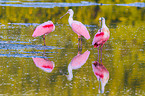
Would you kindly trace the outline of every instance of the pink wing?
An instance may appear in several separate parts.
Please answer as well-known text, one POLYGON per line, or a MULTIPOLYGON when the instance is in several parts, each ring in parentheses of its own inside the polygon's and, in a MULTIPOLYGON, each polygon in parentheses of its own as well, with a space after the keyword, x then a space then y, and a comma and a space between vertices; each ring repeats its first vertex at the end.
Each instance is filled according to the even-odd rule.
POLYGON ((41 58, 32 58, 36 66, 47 72, 51 72, 54 68, 54 62, 47 59, 41 58))
POLYGON ((77 21, 73 21, 73 23, 71 25, 73 31, 79 35, 81 35, 85 37, 86 39, 90 39, 90 37, 89 33, 87 29, 82 23, 77 21))
POLYGON ((33 34, 32 37, 35 37, 40 36, 45 34, 49 34, 50 32, 54 31, 55 27, 53 23, 51 21, 47 21, 49 22, 46 22, 36 27, 36 29, 35 29, 33 34))
POLYGON ((91 51, 86 50, 88 51, 86 51, 82 54, 79 54, 72 59, 71 63, 72 69, 77 69, 84 65, 86 62, 89 56, 90 52, 91 51))
POLYGON ((110 34, 110 32, 107 27, 103 28, 102 28, 98 30, 98 31, 95 35, 93 40, 92 45, 94 45, 94 48, 99 47, 99 46, 104 44, 109 38, 110 34))
POLYGON ((93 39, 92 45, 94 45, 94 47, 98 47, 106 41, 104 37, 105 33, 104 32, 100 32, 100 30, 98 30, 98 31, 95 35, 93 39))

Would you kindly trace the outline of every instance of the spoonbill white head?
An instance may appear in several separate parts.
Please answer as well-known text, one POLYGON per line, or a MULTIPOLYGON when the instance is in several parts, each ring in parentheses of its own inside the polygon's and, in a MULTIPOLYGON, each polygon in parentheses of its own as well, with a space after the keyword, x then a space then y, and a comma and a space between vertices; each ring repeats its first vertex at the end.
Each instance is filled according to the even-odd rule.
POLYGON ((105 18, 104 17, 100 17, 99 20, 101 26, 101 22, 104 22, 105 20, 105 18))
POLYGON ((64 16, 69 13, 71 15, 75 14, 74 13, 72 9, 70 9, 66 12, 68 13, 65 13, 62 17, 61 15, 60 19, 64 16))

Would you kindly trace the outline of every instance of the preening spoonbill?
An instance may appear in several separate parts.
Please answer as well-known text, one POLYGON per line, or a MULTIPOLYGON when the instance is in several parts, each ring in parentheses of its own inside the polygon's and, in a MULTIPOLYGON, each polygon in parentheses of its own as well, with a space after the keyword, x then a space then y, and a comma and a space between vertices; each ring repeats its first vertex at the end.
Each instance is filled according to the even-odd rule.
POLYGON ((35 37, 43 35, 44 45, 45 46, 46 46, 45 39, 45 35, 46 35, 55 30, 55 26, 52 21, 48 21, 46 22, 45 22, 35 28, 34 32, 32 36, 33 37, 35 37))

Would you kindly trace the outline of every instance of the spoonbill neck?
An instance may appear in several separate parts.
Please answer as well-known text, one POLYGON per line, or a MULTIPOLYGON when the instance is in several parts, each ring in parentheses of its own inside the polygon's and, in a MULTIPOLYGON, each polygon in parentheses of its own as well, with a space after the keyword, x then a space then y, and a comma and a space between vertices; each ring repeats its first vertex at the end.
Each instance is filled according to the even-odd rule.
POLYGON ((105 21, 106 20, 102 20, 102 27, 106 26, 105 21))
POLYGON ((73 20, 73 13, 71 14, 70 15, 68 20, 70 25, 72 24, 73 20))

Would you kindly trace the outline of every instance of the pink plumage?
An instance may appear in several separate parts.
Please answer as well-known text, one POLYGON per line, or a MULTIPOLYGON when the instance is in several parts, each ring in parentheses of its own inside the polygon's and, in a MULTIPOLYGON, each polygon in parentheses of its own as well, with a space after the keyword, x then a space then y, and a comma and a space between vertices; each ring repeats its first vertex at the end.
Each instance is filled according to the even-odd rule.
POLYGON ((69 9, 66 14, 64 14, 61 18, 67 14, 69 13, 70 14, 69 18, 68 22, 69 20, 69 25, 71 26, 73 31, 78 35, 78 38, 82 38, 80 37, 83 36, 87 39, 90 39, 90 36, 88 31, 86 27, 85 28, 85 24, 84 26, 81 22, 74 20, 73 19, 73 15, 74 13, 72 9, 69 9))
POLYGON ((49 60, 46 58, 32 58, 36 66, 47 72, 51 72, 54 68, 54 62, 49 60))
POLYGON ((106 18, 103 17, 99 18, 100 24, 102 21, 102 28, 98 30, 98 31, 95 35, 92 42, 92 45, 94 45, 94 48, 98 48, 98 62, 99 60, 99 46, 101 46, 101 63, 102 61, 102 48, 105 42, 109 39, 110 35, 110 32, 108 28, 105 23, 105 19, 106 18))
POLYGON ((35 29, 33 34, 32 37, 38 37, 36 36, 46 35, 55 30, 55 26, 52 21, 49 21, 45 22, 42 24, 36 27, 36 29, 35 29))
POLYGON ((81 22, 77 21, 73 21, 71 25, 73 31, 80 36, 82 35, 83 36, 87 39, 90 39, 90 37, 89 33, 87 29, 81 22))
POLYGON ((102 45, 109 39, 110 35, 109 30, 104 30, 104 32, 101 28, 101 30, 97 30, 99 31, 95 34, 92 44, 93 46, 94 44, 94 48, 101 46, 100 45, 104 46, 102 45))

